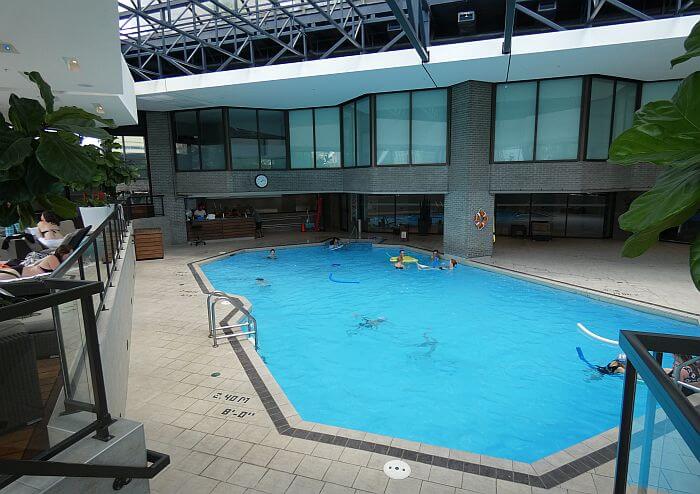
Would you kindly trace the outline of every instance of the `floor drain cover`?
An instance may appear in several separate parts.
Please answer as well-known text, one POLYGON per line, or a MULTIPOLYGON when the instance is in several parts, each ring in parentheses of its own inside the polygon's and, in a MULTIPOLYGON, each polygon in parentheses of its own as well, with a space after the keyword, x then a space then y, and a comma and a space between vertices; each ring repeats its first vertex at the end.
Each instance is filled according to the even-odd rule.
POLYGON ((384 464, 383 470, 385 474, 389 477, 393 479, 404 479, 408 477, 411 473, 411 469, 409 465, 405 462, 401 460, 391 460, 384 464))

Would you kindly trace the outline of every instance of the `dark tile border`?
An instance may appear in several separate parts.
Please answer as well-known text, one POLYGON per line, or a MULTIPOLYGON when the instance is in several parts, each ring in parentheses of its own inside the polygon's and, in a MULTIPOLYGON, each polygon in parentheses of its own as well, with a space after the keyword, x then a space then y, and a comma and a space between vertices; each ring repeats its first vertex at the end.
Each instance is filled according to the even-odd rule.
MULTIPOLYGON (((348 438, 341 435, 334 435, 292 427, 284 416, 240 342, 236 338, 228 340, 232 348, 277 430, 280 434, 322 443, 340 445, 349 448, 379 453, 403 459, 477 475, 546 489, 550 489, 615 459, 617 448, 617 441, 540 475, 533 475, 511 470, 428 454, 408 449, 388 446, 371 442, 348 438)), ((220 254, 188 263, 187 265, 201 290, 204 294, 208 294, 209 290, 194 266, 206 260, 233 254, 238 251, 251 249, 242 248, 224 254, 220 254)), ((224 326, 233 311, 221 321, 224 326)), ((309 244, 286 244, 290 246, 309 244)))

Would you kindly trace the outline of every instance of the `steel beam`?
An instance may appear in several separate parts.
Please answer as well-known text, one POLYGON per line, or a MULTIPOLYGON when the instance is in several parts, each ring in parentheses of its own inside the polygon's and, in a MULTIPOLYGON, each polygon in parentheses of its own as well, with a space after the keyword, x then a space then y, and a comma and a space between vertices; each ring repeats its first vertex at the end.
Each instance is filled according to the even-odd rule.
POLYGON ((320 7, 318 3, 314 0, 306 0, 308 4, 309 4, 321 14, 323 18, 336 28, 340 32, 342 36, 357 48, 361 50, 364 50, 363 46, 359 43, 357 41, 354 37, 350 36, 344 28, 328 13, 320 7))
POLYGON ((429 62, 429 54, 426 48, 420 40, 416 31, 404 14, 402 9, 398 4, 397 0, 386 0, 386 2, 389 6, 407 38, 420 57, 422 62, 425 63, 429 62))
POLYGON ((512 39, 514 24, 516 4, 516 0, 506 0, 505 24, 504 31, 504 41, 502 47, 502 54, 510 54, 512 46, 512 39))
POLYGON ((551 28, 558 31, 565 31, 566 29, 558 24, 535 12, 526 7, 519 3, 516 3, 515 8, 519 11, 534 19, 551 28))

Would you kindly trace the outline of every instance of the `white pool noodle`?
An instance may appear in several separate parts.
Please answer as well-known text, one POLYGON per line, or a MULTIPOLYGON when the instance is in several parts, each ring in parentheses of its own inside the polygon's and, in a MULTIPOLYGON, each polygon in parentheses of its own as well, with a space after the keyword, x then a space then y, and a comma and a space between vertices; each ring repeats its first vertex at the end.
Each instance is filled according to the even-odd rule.
POLYGON ((597 341, 613 346, 619 346, 619 342, 615 340, 608 339, 600 336, 592 332, 586 328, 580 321, 577 325, 580 331, 589 337, 597 341))

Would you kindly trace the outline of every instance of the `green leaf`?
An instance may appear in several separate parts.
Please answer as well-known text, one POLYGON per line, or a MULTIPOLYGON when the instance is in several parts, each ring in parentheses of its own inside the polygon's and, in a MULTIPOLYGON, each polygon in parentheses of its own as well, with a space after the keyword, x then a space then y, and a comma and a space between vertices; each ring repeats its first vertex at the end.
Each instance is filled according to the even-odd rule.
POLYGON ((80 119, 85 120, 93 120, 104 124, 110 127, 114 127, 114 121, 110 119, 106 119, 77 107, 71 106, 67 107, 62 107, 55 111, 46 115, 46 123, 52 126, 63 121, 68 120, 80 119))
POLYGON ((700 72, 695 72, 683 81, 671 101, 658 101, 649 103, 635 113, 633 126, 618 136, 610 147, 610 162, 626 165, 641 163, 649 163, 680 167, 700 163, 700 72))
POLYGON ((697 289, 700 290, 700 234, 698 234, 694 240, 691 246, 690 251, 690 255, 689 259, 691 275, 693 281, 697 289))
POLYGON ((684 45, 686 53, 675 58, 671 62, 672 67, 678 64, 699 56, 700 56, 700 22, 697 22, 686 39, 684 45))
POLYGON ((12 204, 4 203, 0 205, 0 225, 4 226, 8 226, 12 225, 18 221, 19 217, 16 206, 12 204))
POLYGON ((68 219, 76 217, 77 213, 77 207, 73 202, 66 198, 62 196, 54 194, 47 194, 45 197, 51 206, 51 209, 60 217, 68 219))
POLYGON ((31 144, 32 144, 32 137, 24 137, 19 139, 18 139, 8 146, 4 151, 0 153, 0 171, 6 171, 15 166, 22 163, 33 151, 31 144))
POLYGON ((622 229, 635 233, 625 243, 622 254, 627 257, 635 257, 640 255, 656 242, 660 233, 669 228, 680 225, 695 214, 700 207, 700 165, 690 167, 684 168, 669 168, 661 174, 653 188, 641 195, 632 202, 628 211, 619 217, 619 224, 622 229))
POLYGON ((54 106, 54 97, 52 93, 51 87, 45 82, 40 74, 35 71, 30 72, 25 72, 29 79, 36 84, 39 89, 42 98, 45 104, 46 112, 50 113, 53 112, 54 106))
POLYGON ((58 181, 58 179, 46 172, 42 166, 38 164, 33 157, 29 162, 26 173, 24 177, 24 181, 29 191, 36 196, 40 196, 52 191, 54 186, 58 181))
POLYGON ((32 200, 32 195, 28 190, 23 180, 19 179, 20 180, 0 182, 0 196, 4 202, 14 203, 18 203, 32 200))
POLYGON ((76 134, 77 134, 83 137, 92 137, 100 139, 109 139, 111 136, 108 132, 101 128, 94 126, 94 122, 85 120, 81 121, 86 123, 85 125, 62 122, 56 124, 52 124, 51 127, 55 129, 62 130, 76 134), (92 126, 86 124, 89 122, 93 124, 92 126))
POLYGON ((31 227, 36 224, 34 216, 34 210, 30 201, 26 201, 18 204, 17 209, 19 215, 20 225, 22 228, 31 227))
POLYGON ((65 183, 89 183, 97 172, 97 164, 85 154, 80 145, 62 138, 61 133, 42 132, 39 145, 36 152, 36 159, 47 172, 65 183))
POLYGON ((46 112, 39 102, 33 99, 21 98, 12 93, 9 99, 10 107, 8 113, 10 121, 16 130, 27 136, 34 136, 42 126, 46 112))

